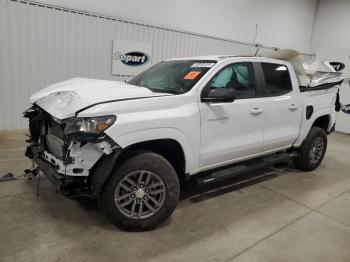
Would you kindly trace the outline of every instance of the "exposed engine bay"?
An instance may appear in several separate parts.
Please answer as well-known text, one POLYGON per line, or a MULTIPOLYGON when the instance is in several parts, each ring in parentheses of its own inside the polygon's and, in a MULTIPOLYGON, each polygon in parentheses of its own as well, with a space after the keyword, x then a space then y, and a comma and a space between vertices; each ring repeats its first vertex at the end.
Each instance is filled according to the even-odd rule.
POLYGON ((90 195, 93 190, 92 183, 90 174, 94 172, 93 168, 98 161, 104 156, 112 155, 120 147, 103 132, 96 133, 80 132, 72 127, 76 118, 63 121, 56 119, 39 107, 35 105, 24 112, 24 117, 29 118, 29 138, 27 141, 30 145, 27 147, 25 155, 29 158, 33 160, 34 165, 37 165, 39 169, 46 173, 51 181, 55 184, 58 190, 66 194, 83 193, 90 195))

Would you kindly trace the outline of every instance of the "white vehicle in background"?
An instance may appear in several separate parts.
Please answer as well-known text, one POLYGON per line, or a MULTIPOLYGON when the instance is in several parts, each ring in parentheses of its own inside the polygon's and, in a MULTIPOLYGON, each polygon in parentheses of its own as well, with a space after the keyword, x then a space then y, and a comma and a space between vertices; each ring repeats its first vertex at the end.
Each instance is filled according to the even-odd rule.
POLYGON ((327 145, 327 135, 333 131, 335 126, 335 107, 339 105, 336 86, 342 82, 341 76, 329 67, 328 63, 315 63, 305 70, 292 51, 280 51, 275 54, 284 60, 259 57, 225 56, 214 56, 173 59, 161 62, 141 73, 127 83, 77 78, 56 84, 40 91, 31 97, 32 107, 25 112, 25 117, 29 118, 30 138, 26 155, 35 162, 35 172, 41 171, 66 195, 87 195, 97 198, 102 211, 112 223, 126 230, 146 230, 156 227, 170 216, 177 204, 180 192, 179 175, 188 178, 193 177, 201 185, 211 184, 265 166, 292 159, 297 167, 306 171, 314 170, 321 162, 325 154, 327 145))

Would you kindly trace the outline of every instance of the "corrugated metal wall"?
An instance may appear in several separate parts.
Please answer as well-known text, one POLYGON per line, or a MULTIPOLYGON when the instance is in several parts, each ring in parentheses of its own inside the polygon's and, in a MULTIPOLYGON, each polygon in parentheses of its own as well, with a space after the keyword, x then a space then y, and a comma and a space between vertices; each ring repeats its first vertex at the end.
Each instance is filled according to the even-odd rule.
MULTIPOLYGON (((153 44, 153 53, 152 62, 155 63, 166 58, 212 54, 244 54, 251 53, 256 49, 253 45, 245 43, 197 34, 141 24, 126 20, 40 4, 34 2, 10 0, 0 0, 0 129, 13 129, 26 127, 26 123, 20 114, 29 107, 28 99, 31 94, 53 83, 68 79, 76 76, 101 79, 124 80, 111 75, 112 51, 112 39, 132 40, 140 42, 148 42, 153 44)), ((312 55, 304 55, 305 60, 313 59, 312 55)), ((272 49, 267 46, 262 49, 272 49)))

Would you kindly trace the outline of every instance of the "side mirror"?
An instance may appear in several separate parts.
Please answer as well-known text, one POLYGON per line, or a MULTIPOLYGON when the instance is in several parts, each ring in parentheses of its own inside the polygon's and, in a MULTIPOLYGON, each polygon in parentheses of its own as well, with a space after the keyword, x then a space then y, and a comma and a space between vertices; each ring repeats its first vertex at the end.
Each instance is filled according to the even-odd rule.
POLYGON ((215 89, 211 89, 207 95, 202 96, 201 100, 202 102, 213 103, 230 103, 234 101, 236 99, 237 95, 236 91, 232 89, 222 88, 219 88, 215 89))

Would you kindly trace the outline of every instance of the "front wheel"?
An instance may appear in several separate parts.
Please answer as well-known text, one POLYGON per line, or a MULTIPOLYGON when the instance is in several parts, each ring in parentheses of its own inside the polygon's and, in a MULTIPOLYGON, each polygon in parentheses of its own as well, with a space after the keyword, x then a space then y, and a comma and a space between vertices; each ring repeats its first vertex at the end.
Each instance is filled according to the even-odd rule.
POLYGON ((143 152, 129 158, 118 167, 110 177, 102 191, 99 202, 102 211, 109 220, 115 225, 125 230, 138 231, 153 229, 163 222, 171 215, 177 204, 179 197, 180 188, 178 178, 176 172, 168 161, 160 155, 150 152, 143 152))
POLYGON ((319 166, 323 159, 327 148, 327 136, 326 131, 322 129, 317 127, 312 127, 308 135, 302 145, 299 151, 299 155, 294 159, 294 163, 296 167, 304 171, 311 171, 315 169, 319 166))

